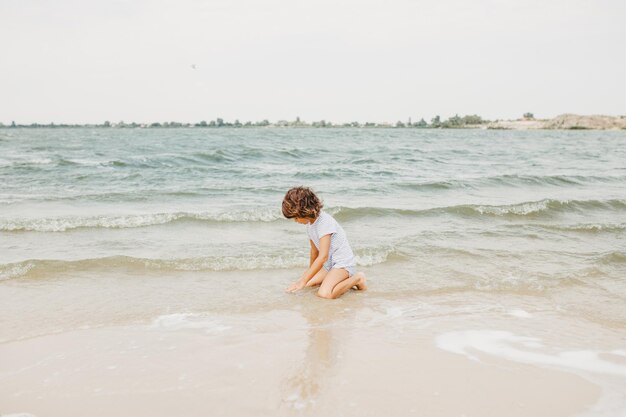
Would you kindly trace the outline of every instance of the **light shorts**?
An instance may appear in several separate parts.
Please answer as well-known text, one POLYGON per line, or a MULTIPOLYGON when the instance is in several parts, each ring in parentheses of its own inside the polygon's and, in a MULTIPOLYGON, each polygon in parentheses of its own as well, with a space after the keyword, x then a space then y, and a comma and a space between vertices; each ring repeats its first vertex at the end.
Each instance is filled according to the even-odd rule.
POLYGON ((345 269, 348 273, 350 278, 352 276, 356 273, 356 269, 354 265, 350 266, 329 265, 325 264, 324 263, 324 268, 328 273, 332 268, 339 269, 345 269))

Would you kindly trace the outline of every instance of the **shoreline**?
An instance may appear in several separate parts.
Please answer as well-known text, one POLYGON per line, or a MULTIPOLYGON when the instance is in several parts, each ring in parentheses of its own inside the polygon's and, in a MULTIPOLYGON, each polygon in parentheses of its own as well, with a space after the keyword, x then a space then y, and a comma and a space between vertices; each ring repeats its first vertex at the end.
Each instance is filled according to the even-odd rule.
MULTIPOLYGON (((311 288, 294 295, 282 292, 290 271, 255 271, 215 274, 176 274, 176 287, 168 287, 168 276, 141 277, 132 287, 119 288, 121 283, 131 278, 115 272, 108 276, 90 272, 81 279, 90 281, 89 290, 80 290, 85 306, 92 305, 99 313, 93 320, 77 321, 70 310, 55 317, 66 325, 20 338, 19 334, 29 320, 14 320, 14 335, 0 344, 3 365, 0 371, 0 417, 20 413, 36 417, 147 415, 157 417, 184 414, 191 417, 209 414, 220 416, 299 416, 342 415, 349 417, 391 415, 549 417, 618 415, 626 400, 621 394, 626 380, 626 353, 620 331, 548 307, 558 300, 479 292, 471 293, 389 294, 381 267, 371 267, 371 289, 365 292, 352 291, 334 302, 316 298, 311 288), (266 302, 250 305, 245 300, 260 293, 252 287, 247 296, 239 290, 252 279, 269 283, 265 290, 273 295, 266 302), (119 299, 127 298, 127 305, 99 305, 98 299, 108 290, 117 289, 119 299), (219 290, 233 308, 222 309, 211 296, 219 290), (234 284, 226 294, 218 275, 234 284), (183 289, 195 285, 196 303, 183 289), (584 334, 595 335, 592 344, 579 337, 584 334), (139 315, 131 305, 145 303, 139 315)), ((34 294, 28 285, 4 282, 23 295, 10 297, 23 303, 34 294)), ((79 279, 69 277, 57 291, 76 294, 79 279)))
POLYGON ((181 314, 160 316, 149 325, 120 326, 78 330, 0 344, 0 354, 6 361, 0 376, 1 413, 27 413, 38 416, 90 415, 94 417, 133 414, 159 417, 183 413, 188 416, 215 415, 304 416, 339 414, 349 416, 405 415, 454 416, 458 415, 561 417, 586 414, 606 396, 601 387, 588 379, 569 371, 513 361, 480 352, 475 360, 437 348, 431 329, 412 329, 403 333, 381 324, 367 328, 351 328, 349 323, 360 316, 358 310, 346 309, 342 318, 319 317, 310 305, 299 311, 271 311, 254 320, 248 317, 205 317, 181 314))

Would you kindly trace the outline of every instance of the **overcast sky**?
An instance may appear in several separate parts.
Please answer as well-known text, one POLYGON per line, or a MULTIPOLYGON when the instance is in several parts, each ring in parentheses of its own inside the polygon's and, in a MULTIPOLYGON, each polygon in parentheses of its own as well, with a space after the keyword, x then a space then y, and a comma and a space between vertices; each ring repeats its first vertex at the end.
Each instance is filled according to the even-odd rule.
POLYGON ((565 113, 626 115, 626 1, 622 0, 270 0, 178 0, 174 1, 0 0, 0 122, 85 123, 108 121, 206 121, 220 117, 229 120, 291 119, 346 121, 391 121, 477 113, 488 119, 517 118, 527 110, 542 118, 565 113))

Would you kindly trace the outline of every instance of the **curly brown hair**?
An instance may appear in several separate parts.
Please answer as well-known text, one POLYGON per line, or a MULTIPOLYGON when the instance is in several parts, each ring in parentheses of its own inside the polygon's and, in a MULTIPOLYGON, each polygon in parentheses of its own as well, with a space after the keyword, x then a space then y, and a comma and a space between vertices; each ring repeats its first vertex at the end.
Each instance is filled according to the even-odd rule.
POLYGON ((318 217, 323 206, 322 202, 310 188, 301 186, 292 188, 286 193, 282 203, 282 212, 285 217, 289 219, 296 218, 309 218, 314 219, 318 217))

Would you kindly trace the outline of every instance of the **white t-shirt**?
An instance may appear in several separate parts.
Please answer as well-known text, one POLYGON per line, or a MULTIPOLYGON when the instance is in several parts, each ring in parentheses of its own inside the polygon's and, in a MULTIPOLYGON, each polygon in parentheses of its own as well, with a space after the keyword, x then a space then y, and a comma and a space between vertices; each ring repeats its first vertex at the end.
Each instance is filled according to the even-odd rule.
POLYGON ((356 264, 356 260, 348 241, 347 236, 344 230, 332 216, 322 211, 317 219, 311 224, 306 225, 307 232, 310 239, 319 250, 320 238, 328 234, 332 234, 328 260, 324 265, 325 270, 329 270, 334 267, 339 268, 354 267, 356 264))

